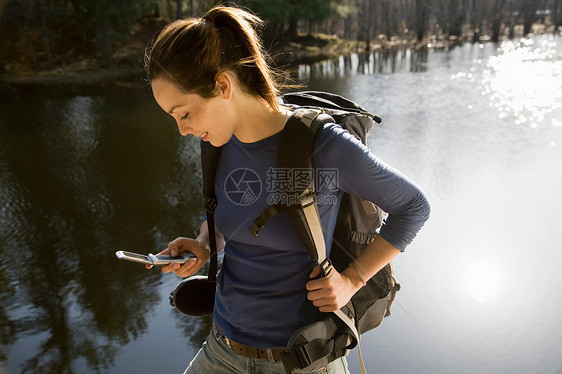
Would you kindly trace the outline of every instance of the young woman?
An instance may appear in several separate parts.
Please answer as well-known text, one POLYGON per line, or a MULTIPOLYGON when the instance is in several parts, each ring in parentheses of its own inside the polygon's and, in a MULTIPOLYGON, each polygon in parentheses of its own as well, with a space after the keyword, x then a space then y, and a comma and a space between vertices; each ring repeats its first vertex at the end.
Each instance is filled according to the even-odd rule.
MULTIPOLYGON (((223 149, 215 178, 215 190, 218 201, 215 216, 219 239, 218 250, 224 250, 224 259, 219 276, 213 318, 213 328, 202 348, 186 369, 186 373, 286 373, 278 355, 294 331, 317 320, 319 312, 331 312, 345 305, 361 286, 410 243, 429 216, 429 205, 424 195, 415 184, 379 160, 364 146, 335 123, 323 126, 316 140, 316 150, 313 160, 314 167, 337 170, 338 187, 319 189, 318 194, 335 199, 321 199, 337 203, 318 204, 327 247, 331 248, 331 236, 343 190, 373 202, 390 214, 378 236, 353 264, 342 272, 332 271, 328 277, 315 279, 320 272, 318 266, 312 261, 286 213, 274 216, 256 239, 246 229, 268 204, 266 191, 243 203, 232 198, 227 187, 233 172, 242 168, 257 176, 264 187, 268 182, 268 171, 276 167, 280 134, 290 113, 275 101, 280 88, 267 62, 255 29, 263 24, 259 18, 238 8, 215 7, 202 18, 175 21, 167 26, 147 50, 146 67, 156 102, 175 119, 181 136, 192 135, 223 149)), ((187 250, 198 257, 182 265, 175 264, 162 267, 165 273, 173 272, 183 278, 196 273, 210 257, 207 225, 205 220, 197 238, 176 238, 163 253, 175 255, 187 250)), ((323 373, 348 373, 345 357, 329 363, 323 373)))

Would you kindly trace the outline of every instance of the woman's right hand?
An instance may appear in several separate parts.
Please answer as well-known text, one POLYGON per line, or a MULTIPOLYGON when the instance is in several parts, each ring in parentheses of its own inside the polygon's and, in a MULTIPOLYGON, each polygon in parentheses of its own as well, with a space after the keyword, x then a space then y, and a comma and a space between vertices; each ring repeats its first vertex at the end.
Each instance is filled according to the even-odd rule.
MULTIPOLYGON (((196 259, 191 258, 183 264, 174 263, 168 265, 162 266, 162 272, 167 273, 172 272, 181 277, 188 277, 198 272, 201 268, 210 258, 210 251, 208 245, 191 238, 179 237, 169 243, 167 248, 156 255, 171 255, 174 257, 183 252, 192 252, 196 257, 196 259)), ((150 265, 145 266, 149 269, 153 266, 150 265)))

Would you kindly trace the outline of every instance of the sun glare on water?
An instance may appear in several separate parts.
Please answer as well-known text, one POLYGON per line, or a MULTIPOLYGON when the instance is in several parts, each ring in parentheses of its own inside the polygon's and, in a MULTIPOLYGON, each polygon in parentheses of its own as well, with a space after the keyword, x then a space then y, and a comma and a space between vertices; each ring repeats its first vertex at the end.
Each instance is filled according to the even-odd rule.
POLYGON ((492 262, 482 259, 478 259, 467 265, 464 270, 464 284, 467 295, 476 301, 483 303, 488 301, 499 294, 503 286, 503 276, 500 271, 501 267, 496 266, 492 262))
MULTIPOLYGON (((490 105, 498 109, 498 118, 513 116, 515 124, 536 128, 544 122, 546 116, 560 108, 561 104, 557 99, 562 87, 562 62, 556 57, 556 43, 552 36, 547 36, 537 41, 530 39, 522 39, 518 41, 504 41, 498 49, 498 55, 490 57, 479 87, 483 95, 490 95, 490 105)), ((557 123, 547 123, 545 124, 557 126, 557 123)))

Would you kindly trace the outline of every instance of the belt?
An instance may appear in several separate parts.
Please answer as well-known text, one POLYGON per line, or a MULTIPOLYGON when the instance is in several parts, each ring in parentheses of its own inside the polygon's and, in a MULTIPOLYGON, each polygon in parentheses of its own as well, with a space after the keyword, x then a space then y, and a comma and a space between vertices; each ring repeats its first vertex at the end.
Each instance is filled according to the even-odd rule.
POLYGON ((262 359, 267 359, 273 362, 277 361, 281 361, 281 352, 285 352, 285 349, 281 348, 269 349, 264 349, 247 346, 243 344, 234 341, 225 336, 215 325, 214 330, 216 338, 225 342, 228 347, 235 353, 242 356, 251 358, 262 359))

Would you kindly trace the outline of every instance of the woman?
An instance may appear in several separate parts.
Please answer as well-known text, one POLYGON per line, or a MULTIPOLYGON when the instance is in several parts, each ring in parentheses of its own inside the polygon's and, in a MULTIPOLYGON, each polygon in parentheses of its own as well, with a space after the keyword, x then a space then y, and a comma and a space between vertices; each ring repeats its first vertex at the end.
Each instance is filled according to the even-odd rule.
MULTIPOLYGON (((380 161, 363 145, 335 124, 325 125, 317 137, 313 167, 337 170, 338 187, 320 189, 317 194, 335 198, 321 200, 337 202, 318 205, 324 233, 332 233, 343 190, 373 202, 389 213, 380 234, 355 262, 342 272, 332 271, 328 277, 316 279, 320 272, 317 264, 313 263, 286 214, 274 216, 255 239, 246 228, 268 206, 266 193, 261 193, 248 203, 234 200, 226 187, 233 173, 242 168, 256 175, 264 186, 268 180, 268 171, 276 167, 280 134, 290 113, 276 102, 279 86, 265 59, 256 30, 262 23, 256 16, 237 8, 215 7, 202 18, 175 21, 166 27, 147 51, 146 67, 156 102, 176 120, 181 135, 193 135, 222 149, 215 180, 218 203, 215 216, 219 239, 218 250, 224 250, 224 259, 219 277, 213 316, 213 328, 202 348, 186 369, 186 373, 286 373, 278 356, 294 331, 316 320, 320 312, 331 312, 345 305, 359 288, 411 242, 429 215, 429 206, 423 193, 409 180, 380 161), (250 352, 264 352, 259 358, 248 358, 250 352)), ((162 253, 176 255, 187 250, 198 257, 182 265, 175 264, 162 267, 165 273, 173 272, 182 278, 196 273, 210 257, 207 225, 204 221, 197 239, 178 237, 162 253)), ((346 359, 341 357, 319 372, 348 373, 346 359)), ((331 248, 331 235, 326 234, 326 248, 331 248)))

